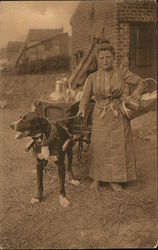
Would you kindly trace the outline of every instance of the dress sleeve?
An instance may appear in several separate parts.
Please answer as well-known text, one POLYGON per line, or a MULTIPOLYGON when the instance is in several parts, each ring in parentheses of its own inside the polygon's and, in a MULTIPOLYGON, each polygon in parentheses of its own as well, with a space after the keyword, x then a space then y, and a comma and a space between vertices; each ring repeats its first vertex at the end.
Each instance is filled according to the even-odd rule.
POLYGON ((123 79, 125 82, 126 83, 129 85, 137 85, 137 87, 135 91, 138 91, 141 96, 144 92, 146 88, 146 86, 144 80, 140 77, 128 70, 128 68, 124 68, 123 70, 122 68, 122 73, 123 79))
POLYGON ((93 94, 93 86, 92 79, 92 75, 89 75, 85 82, 85 85, 84 85, 82 98, 80 102, 79 111, 85 111, 89 102, 90 102, 90 100, 93 94))

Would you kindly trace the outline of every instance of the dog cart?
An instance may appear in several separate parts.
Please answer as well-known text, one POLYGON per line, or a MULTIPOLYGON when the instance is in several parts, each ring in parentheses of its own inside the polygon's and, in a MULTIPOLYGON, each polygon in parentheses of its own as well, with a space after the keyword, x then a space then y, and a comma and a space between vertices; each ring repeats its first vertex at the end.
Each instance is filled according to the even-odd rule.
POLYGON ((82 159, 81 158, 81 154, 83 150, 87 151, 89 147, 91 135, 91 126, 92 122, 91 119, 91 115, 93 108, 94 103, 90 103, 85 115, 84 119, 74 114, 78 111, 79 102, 74 103, 70 102, 61 101, 59 102, 48 101, 40 99, 36 99, 35 101, 34 99, 34 105, 35 111, 38 115, 47 119, 51 122, 57 122, 65 128, 66 128, 69 134, 73 136, 76 143, 78 143, 78 160, 82 159), (85 150, 84 144, 85 144, 86 148, 85 150))
MULTIPOLYGON (((89 104, 85 114, 84 120, 76 115, 79 107, 79 102, 73 102, 66 94, 66 88, 64 79, 56 82, 55 91, 51 96, 52 100, 36 99, 34 102, 35 112, 39 115, 53 122, 59 122, 68 129, 68 132, 76 137, 76 141, 78 142, 78 158, 80 161, 82 149, 85 142, 87 145, 87 150, 90 143, 91 133, 92 116, 91 115, 93 110, 94 104, 94 100, 89 104)), ((78 86, 83 86, 87 76, 87 73, 91 73, 95 71, 96 67, 94 57, 95 51, 95 47, 100 44, 105 43, 110 43, 101 37, 102 27, 95 37, 94 37, 92 42, 86 54, 85 54, 69 79, 67 83, 69 90, 74 90, 78 86)), ((150 77, 145 80, 148 86, 147 93, 142 96, 139 103, 135 103, 133 99, 128 98, 127 100, 122 102, 122 110, 125 116, 130 120, 135 118, 145 113, 150 111, 155 110, 157 97, 156 90, 156 81, 150 77)))

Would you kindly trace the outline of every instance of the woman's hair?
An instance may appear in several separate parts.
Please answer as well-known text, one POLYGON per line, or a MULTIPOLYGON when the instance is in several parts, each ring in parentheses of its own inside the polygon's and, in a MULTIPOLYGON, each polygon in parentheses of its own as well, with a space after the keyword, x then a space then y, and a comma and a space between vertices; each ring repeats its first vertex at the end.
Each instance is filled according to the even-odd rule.
POLYGON ((103 41, 103 42, 96 45, 96 49, 91 63, 88 68, 86 72, 86 77, 88 77, 88 76, 96 71, 97 71, 97 58, 100 51, 110 51, 114 58, 115 58, 115 52, 114 48, 111 44, 110 41, 106 40, 103 41))
POLYGON ((96 59, 98 56, 100 51, 110 51, 114 58, 115 58, 115 52, 114 47, 109 43, 104 44, 106 45, 102 45, 97 48, 96 53, 96 59))

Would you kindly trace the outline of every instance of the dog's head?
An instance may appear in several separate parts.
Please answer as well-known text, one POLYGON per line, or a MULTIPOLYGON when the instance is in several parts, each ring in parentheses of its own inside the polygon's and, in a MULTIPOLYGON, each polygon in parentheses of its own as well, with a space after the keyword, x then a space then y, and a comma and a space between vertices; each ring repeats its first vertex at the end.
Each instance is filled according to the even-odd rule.
POLYGON ((16 137, 16 139, 21 139, 28 136, 33 137, 39 135, 37 134, 42 134, 44 133, 45 135, 49 134, 50 130, 50 126, 49 122, 45 119, 40 117, 34 112, 30 112, 25 114, 21 116, 20 115, 20 119, 16 121, 11 123, 10 127, 14 130, 18 132, 19 132, 16 137))

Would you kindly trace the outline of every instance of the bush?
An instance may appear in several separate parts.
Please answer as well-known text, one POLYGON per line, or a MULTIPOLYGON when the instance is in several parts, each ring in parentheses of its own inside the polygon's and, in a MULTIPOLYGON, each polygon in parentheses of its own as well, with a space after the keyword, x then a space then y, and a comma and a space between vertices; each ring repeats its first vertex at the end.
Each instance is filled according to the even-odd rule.
POLYGON ((70 57, 63 55, 59 55, 61 56, 49 57, 46 59, 41 59, 28 62, 23 62, 18 65, 16 69, 17 74, 31 74, 46 73, 54 71, 62 71, 60 70, 69 71, 70 69, 70 57))

